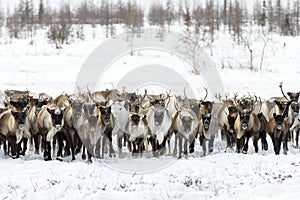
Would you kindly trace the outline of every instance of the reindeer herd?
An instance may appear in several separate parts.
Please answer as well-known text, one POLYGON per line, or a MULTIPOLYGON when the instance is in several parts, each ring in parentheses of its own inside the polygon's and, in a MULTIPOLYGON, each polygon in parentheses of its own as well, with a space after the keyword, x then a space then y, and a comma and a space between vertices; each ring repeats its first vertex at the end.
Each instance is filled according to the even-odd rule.
POLYGON ((102 91, 90 92, 69 95, 64 93, 54 98, 43 92, 34 98, 29 91, 7 90, 1 94, 0 125, 0 143, 3 148, 4 155, 16 158, 25 154, 29 144, 29 151, 39 154, 43 153, 44 160, 51 160, 53 155, 60 161, 66 156, 70 156, 75 161, 75 155, 81 152, 83 158, 91 162, 92 157, 102 159, 105 155, 112 156, 125 157, 124 150, 135 156, 142 157, 144 152, 150 152, 152 156, 171 155, 180 158, 194 153, 196 145, 201 144, 204 155, 211 153, 214 149, 214 140, 220 133, 222 140, 226 141, 226 152, 247 153, 250 137, 252 140, 255 152, 268 150, 267 134, 272 140, 275 154, 280 154, 281 146, 285 155, 288 150, 288 142, 292 143, 292 148, 299 148, 300 115, 299 110, 299 92, 288 92, 286 96, 280 83, 280 87, 283 97, 273 97, 266 100, 262 100, 254 95, 249 95, 240 97, 236 93, 232 98, 227 95, 224 99, 219 95, 215 95, 217 102, 207 101, 208 89, 203 99, 191 99, 186 96, 178 96, 168 93, 156 95, 148 94, 146 90, 144 94, 121 92, 115 89, 102 91))

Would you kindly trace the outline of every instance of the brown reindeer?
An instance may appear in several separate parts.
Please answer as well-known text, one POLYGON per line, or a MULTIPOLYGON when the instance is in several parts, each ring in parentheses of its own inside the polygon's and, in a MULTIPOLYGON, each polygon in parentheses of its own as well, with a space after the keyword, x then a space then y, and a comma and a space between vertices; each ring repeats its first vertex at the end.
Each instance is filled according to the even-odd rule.
POLYGON ((41 131, 44 150, 44 160, 51 160, 51 146, 50 142, 56 134, 58 132, 62 129, 64 121, 63 118, 63 112, 60 108, 53 104, 48 106, 43 106, 41 111, 38 113, 37 120, 38 126, 40 131, 41 131))
POLYGON ((258 140, 261 139, 263 145, 263 149, 267 150, 266 139, 266 135, 264 134, 265 128, 266 120, 262 114, 257 115, 253 113, 251 109, 244 109, 246 110, 239 111, 239 114, 236 120, 234 125, 236 134, 237 144, 237 150, 238 154, 241 150, 241 148, 243 148, 242 152, 246 154, 248 150, 248 143, 251 136, 253 140, 253 145, 257 154, 258 150, 258 140))
POLYGON ((274 149, 276 155, 279 155, 281 146, 281 143, 283 143, 283 146, 284 154, 287 154, 288 148, 287 149, 288 136, 287 134, 289 130, 289 126, 287 121, 285 119, 284 115, 278 115, 275 113, 273 113, 273 116, 268 123, 267 127, 267 131, 269 134, 271 138, 273 143, 274 149))
POLYGON ((109 149, 109 156, 115 155, 115 152, 112 145, 112 132, 114 128, 115 124, 115 121, 111 111, 111 105, 104 106, 97 104, 96 103, 97 106, 99 118, 98 116, 98 123, 102 132, 103 136, 102 141, 102 147, 99 139, 96 146, 96 156, 99 158, 104 158, 104 150, 108 141, 109 149), (102 149, 102 154, 100 157, 100 145, 102 149))
MULTIPOLYGON (((20 150, 19 145, 18 145, 23 138, 24 137, 29 138, 30 136, 29 132, 25 129, 26 112, 15 111, 11 110, 8 110, 0 114, 0 137, 5 141, 3 142, 8 141, 11 147, 11 151, 13 159, 14 158, 18 158, 19 156, 20 150)), ((6 156, 7 154, 7 150, 5 148, 4 152, 6 156)), ((21 153, 23 154, 24 153, 25 155, 25 152, 21 153)))

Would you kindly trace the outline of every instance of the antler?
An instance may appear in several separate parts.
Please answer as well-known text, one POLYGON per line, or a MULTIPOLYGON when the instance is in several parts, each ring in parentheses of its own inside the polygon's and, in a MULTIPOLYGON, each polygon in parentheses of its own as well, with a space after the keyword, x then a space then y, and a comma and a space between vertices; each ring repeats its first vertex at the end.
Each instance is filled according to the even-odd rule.
POLYGON ((186 87, 184 87, 184 96, 187 101, 188 98, 186 94, 186 87))
POLYGON ((208 94, 208 89, 204 87, 204 88, 206 92, 206 94, 204 98, 202 99, 205 100, 207 98, 208 94))
POLYGON ((284 93, 282 87, 283 81, 282 83, 281 81, 279 86, 284 97, 286 99, 289 101, 289 100, 284 93))
POLYGON ((219 92, 219 94, 215 93, 214 97, 220 101, 221 103, 221 96, 219 92))
POLYGON ((235 93, 234 94, 234 101, 237 106, 238 103, 237 102, 238 92, 237 92, 235 93))

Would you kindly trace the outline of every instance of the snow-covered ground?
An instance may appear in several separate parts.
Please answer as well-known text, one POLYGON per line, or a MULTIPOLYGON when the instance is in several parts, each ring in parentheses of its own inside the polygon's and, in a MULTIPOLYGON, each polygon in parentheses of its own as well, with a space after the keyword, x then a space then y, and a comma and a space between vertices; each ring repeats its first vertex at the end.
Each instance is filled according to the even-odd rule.
MULTIPOLYGON (((185 159, 177 160, 169 156, 163 156, 159 158, 150 158, 146 156, 140 159, 130 158, 106 158, 100 162, 94 160, 93 164, 87 165, 78 154, 76 162, 69 162, 71 158, 65 158, 64 162, 54 161, 44 162, 41 156, 27 152, 26 156, 15 160, 3 156, 3 150, 0 151, 0 199, 119 199, 123 198, 130 199, 242 199, 298 199, 300 194, 300 150, 289 147, 288 155, 275 156, 271 142, 268 137, 269 151, 254 154, 251 146, 248 155, 232 153, 224 153, 224 144, 220 140, 216 141, 214 153, 208 156, 202 157, 198 144, 195 154, 185 159), (142 167, 146 167, 147 171, 141 171, 142 167)), ((35 44, 30 46, 28 40, 14 40, 12 44, 0 45, 0 90, 11 89, 29 90, 35 93, 46 92, 54 96, 64 92, 73 93, 78 72, 88 55, 105 40, 103 36, 103 29, 97 27, 95 39, 90 28, 86 27, 86 41, 76 41, 70 45, 64 45, 63 49, 57 50, 45 40, 45 32, 38 33, 35 44)), ((299 38, 281 37, 274 34, 266 49, 263 70, 250 71, 246 68, 249 56, 246 48, 234 45, 228 37, 220 33, 214 44, 212 59, 216 64, 226 92, 230 93, 237 92, 241 95, 249 92, 265 98, 281 95, 278 85, 283 80, 284 91, 299 91, 299 68, 300 42, 299 38), (234 69, 228 67, 222 68, 222 63, 231 63, 234 69)), ((126 55, 111 66, 126 70, 124 66, 131 66, 155 60, 165 65, 186 65, 170 55, 152 52, 139 53, 132 56, 126 55)), ((255 57, 254 63, 259 63, 262 47, 260 41, 254 39, 253 45, 255 57)), ((192 80, 198 78, 189 73, 189 68, 186 66, 178 69, 192 80)), ((203 88, 203 84, 195 87, 203 88)))

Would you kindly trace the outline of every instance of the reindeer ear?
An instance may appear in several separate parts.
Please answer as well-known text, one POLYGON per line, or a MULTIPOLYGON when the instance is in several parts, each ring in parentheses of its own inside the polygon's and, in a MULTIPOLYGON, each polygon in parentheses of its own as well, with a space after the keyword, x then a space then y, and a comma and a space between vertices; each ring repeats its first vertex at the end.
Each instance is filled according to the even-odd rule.
POLYGON ((51 109, 49 108, 47 108, 47 110, 51 115, 51 109))
POLYGON ((273 113, 273 117, 276 118, 276 113, 273 113))

